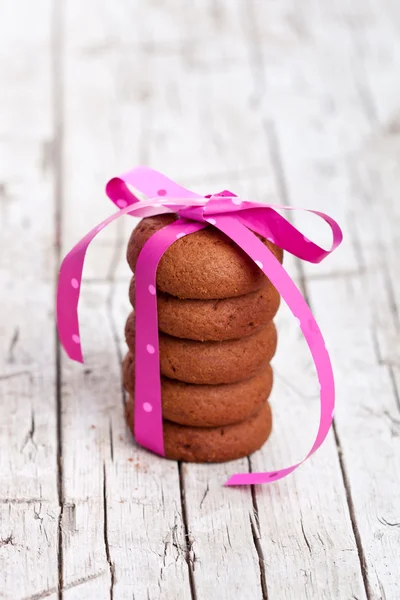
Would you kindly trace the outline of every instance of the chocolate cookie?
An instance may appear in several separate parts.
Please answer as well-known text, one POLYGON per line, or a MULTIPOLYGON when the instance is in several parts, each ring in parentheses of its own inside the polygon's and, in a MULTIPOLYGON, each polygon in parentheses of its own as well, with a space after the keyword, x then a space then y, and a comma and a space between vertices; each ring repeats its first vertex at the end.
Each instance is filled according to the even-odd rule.
MULTIPOLYGON (((274 356, 277 345, 277 334, 275 324, 271 322, 250 336, 237 340, 232 340, 221 342, 202 342, 177 338, 161 333, 159 334, 160 362, 161 373, 167 377, 188 383, 201 384, 215 384, 234 383, 249 378, 257 372, 265 362, 269 362, 274 356)), ((134 355, 135 349, 135 316, 132 311, 127 320, 125 330, 126 341, 129 348, 134 355)))
MULTIPOLYGON (((165 421, 163 426, 165 454, 167 458, 189 462, 223 462, 237 459, 247 456, 259 449, 269 437, 272 427, 272 416, 269 404, 266 401, 259 411, 247 420, 240 423, 223 427, 202 428, 198 427, 188 427, 165 421)), ((132 432, 134 431, 134 399, 129 395, 126 407, 127 422, 132 432)))
MULTIPOLYGON (((241 338, 251 334, 274 318, 279 307, 280 301, 280 296, 276 289, 268 282, 262 289, 249 294, 231 298, 216 300, 201 300, 189 299, 183 300, 161 292, 157 294, 158 323, 160 331, 176 337, 202 341, 221 341, 241 338)), ((135 294, 135 280, 133 276, 129 290, 129 295, 132 306, 134 306, 135 294)))
MULTIPOLYGON (((253 377, 237 383, 221 385, 193 385, 163 377, 161 377, 163 418, 182 425, 198 427, 214 427, 242 422, 257 412, 270 394, 273 382, 273 373, 270 364, 262 365, 261 370, 253 377)), ((135 376, 133 355, 128 353, 123 362, 123 379, 124 385, 129 394, 134 397, 134 384, 135 376)))
MULTIPOLYGON (((225 235, 212 226, 208 226, 202 230, 180 238, 170 246, 161 259, 157 271, 157 285, 160 290, 180 298, 203 299, 218 299, 239 296, 261 289, 268 280, 256 264, 232 241, 225 235)), ((160 215, 143 219, 132 232, 127 249, 127 258, 129 265, 134 273, 138 255, 145 242, 158 230, 177 219, 177 215, 160 215)), ((264 238, 258 236, 282 263, 283 251, 264 238)))

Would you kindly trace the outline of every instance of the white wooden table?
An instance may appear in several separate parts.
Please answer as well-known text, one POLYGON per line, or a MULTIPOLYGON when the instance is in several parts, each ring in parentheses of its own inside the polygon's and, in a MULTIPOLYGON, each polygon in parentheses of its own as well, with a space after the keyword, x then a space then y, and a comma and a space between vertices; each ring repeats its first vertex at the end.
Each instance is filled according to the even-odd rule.
MULTIPOLYGON (((34 0, 2 0, 0 7, 0 405, 0 597, 7 599, 263 600, 400 599, 400 264, 400 5, 398 0, 191 0, 34 0), (103 232, 89 252, 80 311, 86 365, 71 364, 57 345, 54 313, 56 277, 60 259, 90 228, 114 210, 102 191, 107 179, 137 164, 149 164, 199 192, 210 193, 226 188, 251 199, 318 208, 331 214, 342 224, 346 242, 322 265, 311 266, 287 257, 286 266, 303 289, 322 328, 334 364, 337 386, 337 408, 334 427, 322 449, 292 476, 276 484, 248 489, 226 489, 222 484, 233 471, 281 468, 304 456, 315 434, 318 416, 318 391, 310 357, 294 320, 283 307, 278 318, 280 338, 273 398, 275 428, 270 443, 248 460, 214 466, 179 464, 156 458, 134 444, 124 422, 120 364, 124 349, 123 327, 128 311, 128 270, 123 256, 133 221, 130 217, 103 232)), ((296 222, 320 241, 329 239, 316 222, 296 222)))

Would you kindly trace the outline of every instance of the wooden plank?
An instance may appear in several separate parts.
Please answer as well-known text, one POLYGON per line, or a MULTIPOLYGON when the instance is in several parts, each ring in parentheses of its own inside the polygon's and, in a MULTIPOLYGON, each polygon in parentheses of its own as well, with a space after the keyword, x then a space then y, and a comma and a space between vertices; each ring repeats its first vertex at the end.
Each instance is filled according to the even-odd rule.
MULTIPOLYGON (((107 543, 105 489, 106 465, 111 459, 112 440, 110 436, 111 412, 120 406, 120 371, 106 307, 107 285, 102 283, 99 288, 89 288, 82 302, 82 338, 85 342, 85 357, 89 360, 84 368, 63 358, 62 367, 63 392, 62 396, 63 478, 64 503, 62 548, 63 552, 63 586, 68 587, 76 581, 83 581, 101 597, 109 597, 115 581, 107 543), (108 347, 110 355, 103 352, 108 347)), ((109 62, 105 62, 101 49, 107 44, 115 21, 103 2, 95 11, 93 5, 86 4, 86 18, 79 3, 70 1, 64 4, 64 49, 63 66, 65 153, 62 167, 64 177, 62 239, 63 254, 92 227, 111 211, 104 197, 104 185, 108 170, 114 168, 114 142, 112 134, 116 128, 110 127, 115 103, 112 72, 114 53, 111 53, 109 62)), ((86 279, 91 275, 104 280, 108 274, 118 233, 115 229, 103 232, 94 252, 90 252, 84 274, 86 279)), ((74 587, 70 594, 78 593, 74 587)))
POLYGON ((54 294, 54 181, 51 160, 53 137, 51 71, 51 1, 40 0, 34 5, 27 1, 19 2, 18 12, 13 2, 3 1, 0 11, 0 195, 0 287, 2 291, 2 318, 0 322, 0 392, 1 402, 0 445, 1 449, 0 472, 0 585, 2 597, 13 599, 47 595, 54 598, 58 584, 58 528, 57 457, 54 318, 53 302, 54 294))
POLYGON ((191 565, 197 598, 204 599, 214 597, 228 600, 234 594, 239 598, 253 597, 264 598, 263 591, 264 582, 261 581, 259 558, 253 536, 252 525, 254 518, 251 491, 249 487, 234 489, 222 487, 233 472, 246 472, 248 468, 247 458, 219 465, 182 464, 182 475, 191 559, 191 565))
MULTIPOLYGON (((343 455, 341 462, 367 593, 371 598, 396 597, 398 593, 394 548, 397 542, 397 532, 388 534, 389 526, 378 520, 378 514, 396 512, 393 498, 399 493, 398 478, 399 453, 391 438, 398 414, 397 392, 390 380, 390 371, 381 363, 389 352, 393 360, 393 343, 398 337, 394 328, 396 299, 392 292, 398 281, 394 276, 396 263, 389 260, 396 243, 396 212, 389 205, 389 189, 396 189, 397 180, 383 192, 381 182, 390 169, 394 148, 384 140, 383 136, 371 137, 371 95, 366 99, 366 80, 359 77, 364 71, 352 45, 356 23, 351 32, 347 29, 349 19, 336 22, 335 32, 340 23, 342 43, 328 59, 320 44, 316 44, 315 60, 319 63, 325 55, 325 68, 309 74, 307 84, 315 93, 307 98, 307 112, 303 125, 297 123, 298 109, 292 107, 293 120, 281 100, 277 114, 277 137, 283 159, 285 180, 290 182, 289 200, 297 204, 297 196, 306 190, 310 198, 310 205, 331 212, 334 195, 344 190, 345 201, 341 200, 342 219, 349 224, 348 233, 353 235, 353 260, 348 261, 350 244, 342 248, 343 266, 327 261, 325 274, 336 275, 331 281, 311 281, 308 285, 309 294, 332 352, 338 380, 338 413, 336 435, 343 455), (335 166, 323 186, 307 175, 318 170, 320 162, 318 138, 321 134, 326 142, 321 153, 335 166), (312 117, 324 100, 324 90, 332 97, 335 110, 331 118, 326 114, 315 133, 312 117), (371 433, 371 425, 365 421, 365 415, 374 410, 375 424, 380 435, 371 433), (369 155, 369 163, 374 165, 372 172, 363 166, 366 148, 369 155), (351 135, 343 136, 343 125, 352 122, 351 135), (366 274, 350 276, 352 268, 366 274), (379 394, 380 409, 376 413, 376 398, 379 394), (380 415, 381 406, 388 423, 380 415), (380 355, 383 342, 384 352, 380 355)), ((316 20, 311 15, 306 24, 313 36, 317 36, 316 20)), ((317 18, 326 26, 330 15, 323 11, 317 18)), ((379 36, 390 35, 390 29, 381 28, 379 36)), ((363 16, 370 18, 367 7, 363 2, 363 16)), ((340 9, 342 17, 348 7, 343 4, 340 9)), ((303 54, 302 65, 311 65, 303 54)), ((329 49, 329 35, 323 35, 329 49)), ((292 74, 300 72, 293 65, 292 74)), ((363 67, 368 72, 368 61, 363 67)))
MULTIPOLYGON (((387 13, 380 10, 378 4, 372 3, 373 14, 386 35, 378 37, 372 27, 353 34, 363 51, 358 54, 364 90, 374 110, 370 120, 371 136, 357 156, 354 175, 359 211, 356 233, 366 267, 365 277, 358 287, 358 293, 366 298, 364 320, 368 325, 370 351, 364 355, 375 362, 375 383, 362 405, 363 411, 359 419, 368 413, 374 416, 374 429, 379 432, 379 454, 371 449, 360 458, 362 468, 372 474, 368 479, 352 472, 353 466, 348 466, 349 473, 355 481, 353 485, 355 492, 354 506, 364 548, 372 592, 378 596, 395 597, 399 594, 399 575, 396 558, 396 548, 400 543, 396 498, 399 494, 400 447, 398 443, 398 428, 400 421, 399 317, 400 297, 397 257, 399 218, 396 192, 400 182, 394 159, 400 146, 397 128, 398 109, 389 98, 396 88, 396 81, 389 93, 387 63, 394 71, 400 57, 400 40, 389 15, 394 8, 392 3, 387 13), (365 491, 363 502, 357 495, 365 491), (380 478, 376 473, 385 473, 380 478), (368 210, 362 210, 367 203, 368 210)), ((357 449, 352 437, 348 434, 341 443, 348 453, 363 453, 363 436, 357 449)), ((357 418, 351 413, 350 428, 357 418)))
MULTIPOLYGON (((102 597, 145 599, 156 596, 191 598, 177 465, 164 462, 135 446, 125 424, 121 388, 121 350, 119 344, 128 312, 128 270, 124 261, 119 272, 118 260, 125 252, 129 232, 134 220, 127 218, 122 226, 103 232, 91 251, 85 277, 99 281, 86 286, 81 304, 82 336, 87 363, 84 368, 63 360, 63 463, 65 506, 63 521, 64 585, 67 590, 74 582, 89 578, 87 593, 102 597), (111 281, 117 277, 125 277, 123 288, 114 288, 111 281)), ((65 110, 66 147, 64 164, 65 182, 63 212, 63 246, 65 250, 114 208, 107 200, 103 191, 106 178, 143 161, 142 126, 148 103, 140 98, 147 75, 143 62, 147 58, 140 49, 135 53, 118 41, 105 62, 102 46, 126 33, 127 22, 137 27, 127 2, 111 11, 107 3, 96 3, 96 18, 91 20, 93 6, 85 5, 87 20, 82 13, 82 4, 71 0, 66 3, 65 110), (83 18, 88 23, 83 30, 78 24, 83 18)), ((79 587, 74 586, 74 591, 67 594, 79 594, 79 587)))
POLYGON ((63 450, 63 505, 62 528, 63 568, 63 587, 68 587, 75 581, 96 581, 99 597, 109 597, 112 580, 112 569, 109 563, 105 532, 104 479, 104 465, 110 458, 110 413, 117 408, 120 396, 119 375, 119 366, 115 356, 105 354, 103 343, 112 348, 113 341, 105 306, 105 285, 86 290, 81 302, 82 327, 81 337, 87 348, 88 360, 84 366, 72 363, 66 359, 62 361, 62 428, 63 450))
MULTIPOLYGON (((269 597, 292 598, 366 598, 357 547, 353 532, 334 436, 330 434, 324 445, 313 458, 287 479, 271 486, 258 486, 255 491, 254 499, 257 518, 257 532, 269 597), (328 559, 334 553, 334 561, 328 559)), ((283 304, 278 314, 277 324, 279 333, 278 352, 273 361, 275 380, 271 401, 274 418, 274 430, 270 441, 265 447, 250 458, 252 471, 273 470, 296 463, 303 458, 310 448, 318 426, 319 408, 319 387, 310 355, 303 337, 287 306, 283 304)), ((334 320, 334 326, 338 328, 338 322, 334 320)))
POLYGON ((2 418, 2 426, 14 464, 2 463, 2 496, 13 498, 16 492, 15 479, 20 478, 18 496, 26 499, 43 497, 50 500, 56 497, 56 479, 53 472, 56 460, 55 443, 53 316, 52 310, 54 261, 53 238, 52 174, 48 170, 42 171, 43 154, 52 136, 51 115, 50 65, 47 57, 50 32, 48 3, 42 2, 39 8, 43 25, 29 36, 9 7, 9 18, 4 22, 5 36, 0 45, 2 88, 7 90, 2 99, 2 113, 8 116, 0 131, 1 157, 0 163, 1 173, 0 217, 2 226, 0 275, 2 279, 1 287, 6 293, 1 304, 7 317, 1 320, 1 384, 4 396, 10 400, 6 418, 2 418), (23 123, 18 126, 28 90, 32 96, 31 107, 33 124, 23 123), (39 58, 35 75, 31 74, 31 79, 21 78, 25 70, 29 71, 32 52, 43 52, 39 58), (23 243, 24 239, 32 240, 27 264, 27 246, 23 243), (15 63, 12 70, 9 61, 9 53, 15 53, 15 63), (35 478, 26 468, 36 463, 35 478), (33 428, 32 436, 25 441, 27 433, 33 428), (26 41, 25 47, 20 44, 18 36, 26 41), (31 312, 27 310, 26 301, 28 296, 31 312), (20 72, 12 72, 19 63, 20 72), (33 437, 37 436, 35 449, 33 437), (14 40, 11 50, 10 39, 14 40))
MULTIPOLYGON (((87 357, 85 367, 63 363, 63 453, 64 495, 63 530, 64 586, 67 590, 75 580, 96 580, 96 588, 100 597, 107 597, 111 590, 115 597, 131 597, 132 593, 138 598, 154 597, 161 591, 172 598, 179 592, 184 597, 190 597, 185 539, 183 533, 177 466, 173 463, 167 463, 136 447, 125 424, 121 392, 121 369, 107 300, 109 283, 89 284, 81 300, 82 338, 87 357)), ((127 314, 127 285, 123 285, 117 299, 124 299, 124 310, 118 313, 118 330, 123 332, 123 322, 127 314)))
POLYGON ((371 16, 379 25, 379 31, 385 31, 385 36, 379 35, 373 26, 358 29, 350 22, 352 38, 357 51, 360 84, 371 107, 369 122, 370 135, 357 155, 352 173, 354 186, 357 215, 355 233, 364 264, 368 266, 366 284, 369 291, 368 295, 372 308, 373 329, 380 361, 390 366, 395 371, 400 359, 399 345, 400 341, 399 326, 400 286, 397 274, 397 260, 398 232, 400 219, 397 204, 397 192, 399 181, 395 157, 399 150, 400 144, 398 123, 399 119, 398 108, 391 99, 396 96, 397 80, 393 81, 389 90, 389 73, 394 72, 400 61, 400 42, 393 19, 397 14, 395 3, 387 2, 387 10, 382 11, 379 4, 372 2, 370 6, 371 16))
POLYGON ((336 417, 337 428, 352 496, 355 517, 365 558, 371 597, 376 598, 396 598, 399 594, 399 566, 396 558, 400 537, 398 523, 398 504, 396 500, 400 493, 400 448, 398 434, 399 408, 393 388, 393 383, 386 365, 380 365, 377 359, 371 326, 371 312, 363 280, 358 277, 353 277, 345 281, 312 281, 309 285, 311 299, 317 316, 325 330, 329 332, 329 345, 336 368, 337 389, 339 402, 336 417), (343 324, 340 329, 331 325, 339 321, 343 324))

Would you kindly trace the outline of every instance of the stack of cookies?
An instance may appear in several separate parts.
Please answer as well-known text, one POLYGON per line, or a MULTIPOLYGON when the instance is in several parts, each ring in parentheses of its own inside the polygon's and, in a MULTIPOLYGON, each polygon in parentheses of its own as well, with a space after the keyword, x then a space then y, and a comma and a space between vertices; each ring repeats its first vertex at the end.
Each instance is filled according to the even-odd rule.
MULTIPOLYGON (((193 462, 222 462, 246 456, 259 449, 269 436, 272 424, 271 411, 267 400, 272 389, 273 377, 270 362, 276 350, 277 335, 273 319, 279 307, 280 299, 279 294, 262 272, 236 244, 211 225, 202 230, 178 239, 163 255, 157 271, 157 296, 165 453, 168 458, 193 462)), ((140 250, 152 234, 176 219, 176 215, 162 215, 143 219, 133 231, 128 245, 127 259, 133 273, 140 250)), ((128 317, 125 332, 129 352, 124 360, 123 371, 124 385, 129 394, 127 405, 128 422, 133 432, 134 382, 135 316, 133 311, 128 317)), ((263 238, 260 238, 281 262, 283 251, 263 238)), ((130 302, 135 307, 135 285, 133 277, 130 288, 130 302)))

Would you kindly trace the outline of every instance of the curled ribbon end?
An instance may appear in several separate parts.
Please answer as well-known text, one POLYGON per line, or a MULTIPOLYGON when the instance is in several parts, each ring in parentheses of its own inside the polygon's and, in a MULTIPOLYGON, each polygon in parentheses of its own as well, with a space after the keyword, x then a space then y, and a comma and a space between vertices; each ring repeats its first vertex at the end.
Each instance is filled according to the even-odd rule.
POLYGON ((289 467, 272 472, 236 473, 223 485, 228 486, 253 485, 271 483, 275 482, 285 477, 290 473, 294 471, 301 463, 289 467))
POLYGON ((250 481, 248 478, 253 474, 248 473, 250 474, 235 474, 230 477, 224 484, 224 487, 232 487, 237 486, 250 485, 257 482, 250 481))
POLYGON ((133 204, 140 202, 140 201, 128 188, 125 182, 120 178, 117 177, 110 180, 107 184, 105 190, 107 195, 114 203, 117 207, 121 209, 133 204))
POLYGON ((229 487, 238 485, 242 485, 239 483, 235 482, 235 480, 236 476, 234 475, 228 479, 224 484, 224 487, 229 487))
POLYGON ((256 473, 234 474, 229 480, 225 482, 224 486, 229 487, 235 486, 252 485, 271 483, 284 476, 279 473, 256 473))

